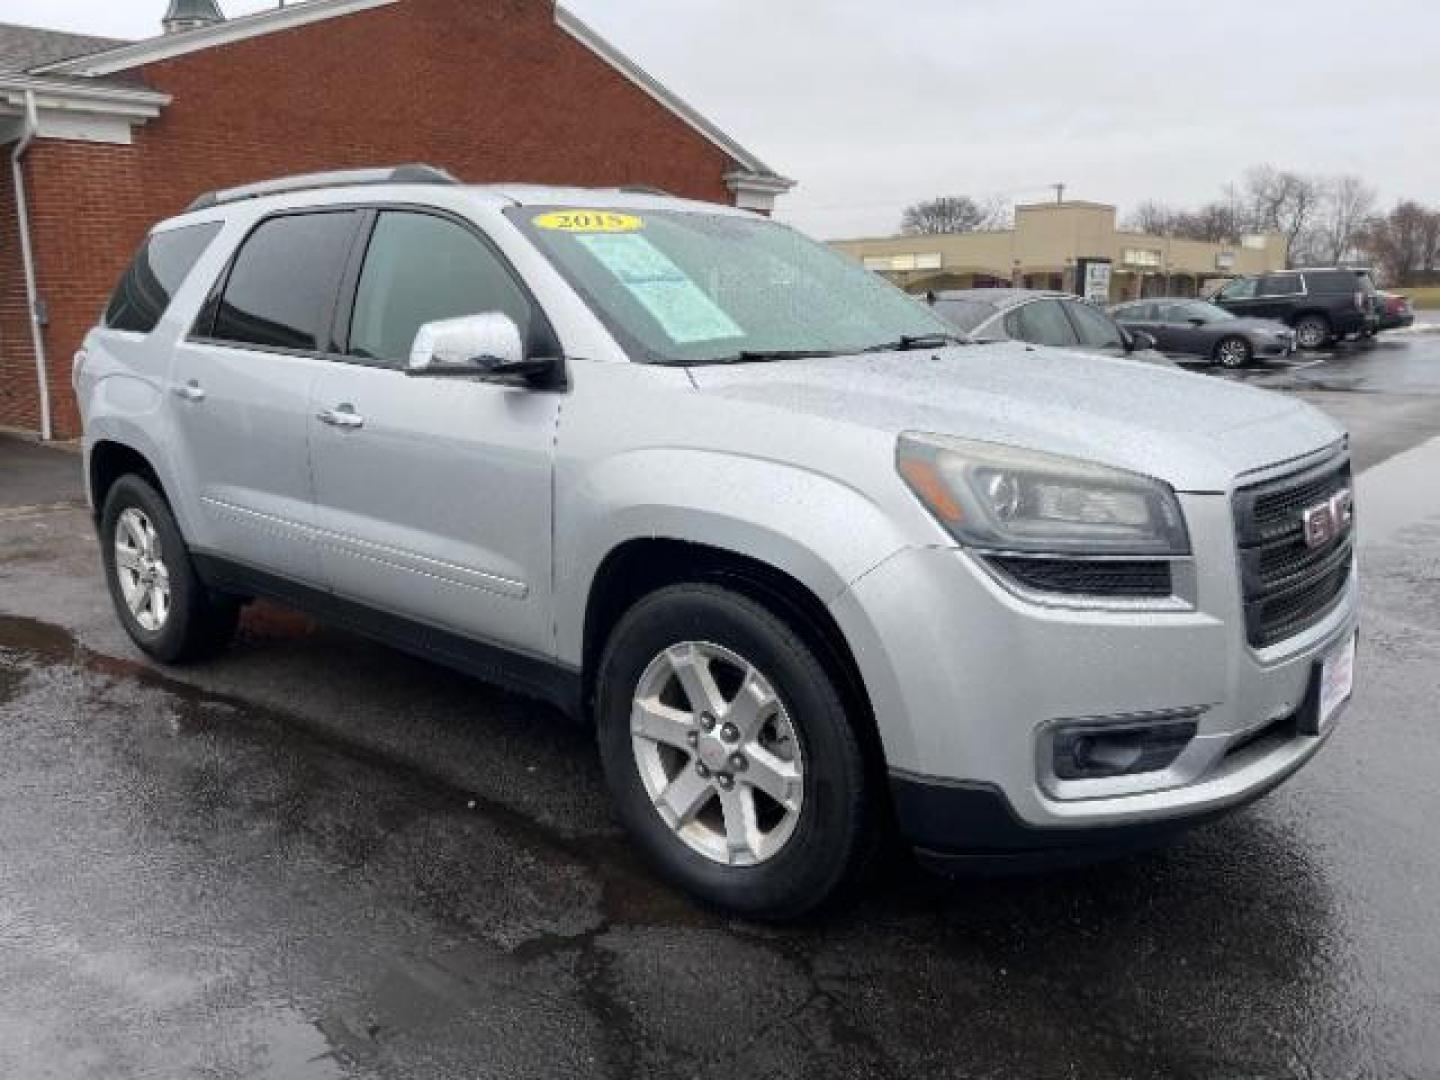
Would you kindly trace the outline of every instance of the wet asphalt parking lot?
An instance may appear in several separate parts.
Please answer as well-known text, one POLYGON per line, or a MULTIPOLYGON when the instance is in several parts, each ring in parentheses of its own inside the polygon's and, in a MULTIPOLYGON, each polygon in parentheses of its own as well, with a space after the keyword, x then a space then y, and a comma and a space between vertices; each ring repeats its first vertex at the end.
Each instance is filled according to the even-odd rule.
POLYGON ((1352 427, 1359 481, 1365 596, 1358 694, 1325 753, 1269 798, 1166 849, 1087 869, 1009 880, 942 881, 895 858, 858 898, 795 927, 729 921, 697 908, 650 877, 612 824, 590 736, 536 705, 266 605, 249 610, 236 649, 206 666, 163 672, 143 662, 112 619, 72 455, 0 440, 0 1077, 7 1078, 661 1077, 1440 1077, 1440 594, 1440 333, 1393 336, 1240 377, 1317 403, 1352 427))

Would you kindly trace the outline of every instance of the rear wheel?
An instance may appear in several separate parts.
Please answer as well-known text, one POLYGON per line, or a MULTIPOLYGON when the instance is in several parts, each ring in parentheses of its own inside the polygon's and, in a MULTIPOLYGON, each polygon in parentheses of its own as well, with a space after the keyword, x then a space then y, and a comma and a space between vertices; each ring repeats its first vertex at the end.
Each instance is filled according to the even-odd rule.
POLYGON ((1215 347, 1214 359, 1224 367, 1230 369, 1237 369, 1245 367, 1250 364, 1253 354, 1250 344, 1244 338, 1236 337, 1228 337, 1221 340, 1215 347))
POLYGON ((1319 315, 1308 315, 1301 318, 1295 325, 1297 344, 1304 349, 1318 349, 1328 343, 1331 337, 1331 328, 1327 318, 1319 315))
POLYGON ((144 652, 165 663, 178 663, 208 656, 224 648, 232 639, 239 615, 239 600, 212 594, 197 577, 172 512, 163 497, 143 479, 130 474, 116 481, 107 494, 101 520, 101 547, 107 582, 117 614, 130 637, 144 652))
POLYGON ((863 751, 833 678, 798 634, 769 610, 741 595, 709 584, 668 586, 641 601, 624 616, 610 638, 601 665, 596 704, 602 760, 620 818, 657 869, 682 888, 705 901, 745 916, 793 918, 816 906, 862 871, 873 846, 875 824, 867 790, 863 751))

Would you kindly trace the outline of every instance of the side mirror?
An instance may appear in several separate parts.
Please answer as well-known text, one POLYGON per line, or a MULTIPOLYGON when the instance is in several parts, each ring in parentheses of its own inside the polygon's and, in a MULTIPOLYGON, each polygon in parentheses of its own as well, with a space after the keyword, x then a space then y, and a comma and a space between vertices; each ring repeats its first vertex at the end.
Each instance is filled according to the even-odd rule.
POLYGON ((555 357, 527 357, 518 326, 508 315, 498 311, 427 323, 416 334, 406 373, 414 377, 460 377, 550 383, 558 377, 562 361, 555 357))
POLYGON ((1147 331, 1132 331, 1130 338, 1130 351, 1147 351, 1154 350, 1158 343, 1156 338, 1147 331))

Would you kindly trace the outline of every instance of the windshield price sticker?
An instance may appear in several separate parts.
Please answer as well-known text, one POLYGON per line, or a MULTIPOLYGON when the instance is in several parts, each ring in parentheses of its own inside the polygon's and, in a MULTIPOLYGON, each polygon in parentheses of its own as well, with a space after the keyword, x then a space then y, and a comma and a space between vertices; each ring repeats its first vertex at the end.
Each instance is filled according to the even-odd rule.
POLYGON ((594 210, 571 210, 547 213, 534 218, 535 227, 551 231, 578 233, 629 233, 641 231, 645 226, 644 220, 638 216, 594 210))
POLYGON ((673 342, 683 344, 743 337, 745 331, 678 266, 643 235, 622 236, 583 236, 577 241, 605 267, 649 313, 673 342))

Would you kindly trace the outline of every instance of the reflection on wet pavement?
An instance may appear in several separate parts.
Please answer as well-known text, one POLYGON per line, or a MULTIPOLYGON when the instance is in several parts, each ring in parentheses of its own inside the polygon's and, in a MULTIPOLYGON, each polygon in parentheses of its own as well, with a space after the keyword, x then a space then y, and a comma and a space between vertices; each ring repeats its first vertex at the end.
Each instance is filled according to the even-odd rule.
MULTIPOLYGON (((1363 908, 1335 893, 1336 854, 1309 826, 1315 793, 1287 793, 1164 851, 1068 874, 1005 880, 941 881, 895 859, 863 895, 804 926, 779 928, 730 922, 701 911, 655 882, 603 820, 580 832, 554 829, 417 761, 399 761, 299 714, 267 709, 89 652, 65 631, 26 619, 0 618, 0 747, 12 769, 0 788, 5 865, 0 870, 0 908, 0 978, 34 989, 22 1003, 0 1003, 0 1033, 43 1029, 74 1052, 51 1059, 66 1077, 139 1075, 157 1061, 173 1074, 309 1077, 407 1075, 423 1065, 425 1076, 944 1075, 1090 1075, 1294 1075, 1301 1062, 1322 1075, 1352 1074, 1374 1058, 1415 1063, 1428 1035, 1382 1028, 1356 1040, 1380 1010, 1416 1011, 1425 980, 1386 989, 1355 938, 1363 908)), ((26 1075, 34 1054, 0 1041, 0 1075, 26 1075)), ((546 768, 584 767, 590 751, 579 732, 546 768)), ((1345 742, 1326 758, 1345 776, 1345 742)))

